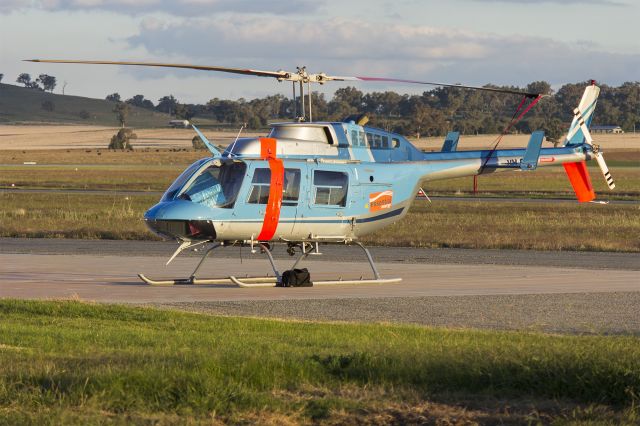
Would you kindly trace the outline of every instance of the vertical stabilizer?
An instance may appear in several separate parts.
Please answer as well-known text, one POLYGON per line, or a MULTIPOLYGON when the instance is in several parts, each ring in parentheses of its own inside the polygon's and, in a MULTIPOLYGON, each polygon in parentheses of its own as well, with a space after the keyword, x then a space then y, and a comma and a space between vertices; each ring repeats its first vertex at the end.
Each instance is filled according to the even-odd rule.
POLYGON ((441 151, 444 152, 453 152, 457 150, 457 145, 459 140, 460 134, 459 132, 449 132, 446 137, 443 145, 441 151))
POLYGON ((601 89, 596 85, 594 80, 591 85, 586 87, 581 100, 577 108, 575 108, 573 112, 574 116, 565 140, 564 145, 578 145, 586 142, 589 143, 592 141, 585 139, 591 137, 583 132, 584 129, 588 129, 591 123, 597 100, 601 89))
POLYGON ((579 202, 589 202, 595 199, 595 195, 594 191, 585 161, 574 163, 564 163, 563 165, 579 202))

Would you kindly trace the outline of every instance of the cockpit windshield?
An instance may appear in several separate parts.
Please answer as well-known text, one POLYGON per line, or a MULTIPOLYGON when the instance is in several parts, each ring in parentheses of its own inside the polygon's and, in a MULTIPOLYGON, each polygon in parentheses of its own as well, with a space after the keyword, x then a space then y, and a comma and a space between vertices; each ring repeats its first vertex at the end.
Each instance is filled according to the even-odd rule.
POLYGON ((166 191, 163 196, 161 201, 171 201, 179 191, 196 171, 198 169, 205 163, 208 161, 211 161, 211 158, 204 158, 197 161, 192 164, 184 171, 179 176, 166 191))
POLYGON ((220 164, 219 162, 215 162, 200 171, 196 178, 191 180, 187 187, 180 192, 179 198, 202 204, 211 207, 231 208, 235 202, 243 180, 246 171, 246 167, 245 163, 239 162, 227 162, 220 164))

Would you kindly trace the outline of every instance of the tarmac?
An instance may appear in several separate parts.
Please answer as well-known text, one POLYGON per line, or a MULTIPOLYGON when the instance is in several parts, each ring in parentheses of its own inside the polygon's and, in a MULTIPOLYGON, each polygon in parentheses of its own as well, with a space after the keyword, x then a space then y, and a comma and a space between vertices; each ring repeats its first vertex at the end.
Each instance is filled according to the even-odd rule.
MULTIPOLYGON (((198 260, 192 255, 180 257, 166 267, 166 261, 174 249, 174 244, 155 242, 56 240, 36 239, 0 239, 0 298, 39 299, 69 299, 111 303, 144 304, 228 315, 242 315, 310 320, 403 322, 442 326, 512 329, 532 329, 557 332, 640 334, 640 255, 632 253, 601 253, 392 248, 373 248, 372 253, 383 278, 402 277, 398 284, 350 284, 301 288, 241 288, 231 285, 187 285, 160 287, 146 285, 137 278, 138 272, 154 278, 187 278, 198 260)), ((312 279, 348 279, 371 278, 372 271, 358 247, 335 246, 323 249, 326 254, 301 263, 311 271, 312 279)), ((265 256, 244 251, 231 248, 214 252, 201 269, 199 277, 263 275, 271 269, 265 256)), ((294 262, 282 250, 275 250, 276 263, 284 271, 294 262)))

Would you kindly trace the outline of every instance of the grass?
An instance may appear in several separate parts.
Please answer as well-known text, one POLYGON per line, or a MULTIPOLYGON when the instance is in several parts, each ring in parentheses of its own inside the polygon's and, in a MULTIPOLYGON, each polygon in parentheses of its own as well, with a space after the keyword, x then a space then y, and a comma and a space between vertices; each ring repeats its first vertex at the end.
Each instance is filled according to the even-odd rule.
POLYGON ((173 166, 149 165, 144 166, 134 165, 106 165, 88 166, 77 164, 79 165, 55 166, 8 166, 0 169, 0 187, 27 189, 77 189, 139 191, 164 191, 175 180, 183 169, 173 166))
POLYGON ((147 231, 143 221, 143 213, 158 201, 159 196, 126 196, 114 194, 108 195, 44 194, 26 194, 0 193, 0 236, 25 237, 105 239, 156 239, 151 233, 147 231))
POLYGON ((384 324, 328 324, 220 317, 142 308, 64 302, 0 301, 0 423, 86 424, 103 423, 172 424, 196 423, 283 424, 319 422, 328 424, 433 422, 462 423, 590 422, 633 423, 639 419, 637 404, 640 393, 640 338, 632 336, 561 336, 544 334, 440 329, 384 324))
POLYGON ((111 165, 162 166, 174 166, 176 170, 185 168, 194 161, 210 155, 209 151, 197 151, 192 149, 178 148, 159 148, 155 149, 135 149, 131 151, 100 149, 61 149, 39 150, 0 150, 1 158, 0 163, 12 165, 8 167, 14 167, 33 170, 33 166, 23 167, 23 162, 33 162, 50 167, 65 165, 70 166, 82 165, 107 167, 111 165))
POLYGON ((640 252, 640 205, 618 205, 499 202, 454 202, 436 201, 431 204, 417 201, 404 219, 365 238, 365 242, 376 245, 395 246, 512 249, 559 250, 602 251, 621 251, 640 252))
MULTIPOLYGON (((93 125, 118 126, 119 124, 113 111, 114 103, 104 100, 75 96, 54 94, 37 90, 6 84, 0 84, 0 123, 40 122, 61 124, 66 123, 75 123, 93 125), (42 108, 42 102, 49 101, 54 104, 54 111, 47 111, 42 108), (87 113, 87 118, 83 118, 83 111, 87 113)), ((166 126, 170 118, 168 114, 148 110, 131 106, 127 124, 131 126, 141 126, 158 127, 166 126)))
MULTIPOLYGON (((640 205, 618 205, 576 204, 458 201, 436 201, 431 204, 417 200, 404 220, 364 238, 366 243, 376 245, 431 247, 491 248, 506 248, 548 250, 580 250, 640 252, 640 205)), ((106 239, 152 239, 156 238, 146 229, 142 219, 144 212, 158 201, 158 196, 144 195, 126 196, 115 193, 108 195, 0 193, 0 237, 40 237, 106 239)))
MULTIPOLYGON (((478 177, 478 192, 480 196, 554 198, 566 198, 575 199, 575 195, 563 167, 553 167, 529 173, 501 173, 478 177)), ((592 166, 589 169, 593 186, 598 197, 607 200, 640 200, 640 167, 625 167, 610 170, 615 180, 616 189, 612 191, 608 189, 599 168, 592 166)), ((439 181, 427 182, 423 187, 428 195, 445 195, 468 196, 473 195, 473 177, 467 177, 439 181)))

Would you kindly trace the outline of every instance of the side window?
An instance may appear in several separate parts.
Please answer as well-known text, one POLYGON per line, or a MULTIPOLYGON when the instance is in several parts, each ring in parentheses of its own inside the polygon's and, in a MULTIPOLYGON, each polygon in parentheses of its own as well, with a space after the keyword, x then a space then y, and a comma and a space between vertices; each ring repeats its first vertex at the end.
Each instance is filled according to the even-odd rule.
POLYGON ((315 195, 314 198, 314 204, 321 205, 346 206, 346 202, 348 186, 348 177, 346 173, 329 171, 315 170, 313 181, 315 195))
POLYGON ((370 133, 366 133, 367 145, 368 143, 369 147, 372 147, 373 141, 373 134, 370 133))
POLYGON ((283 199, 282 201, 283 205, 293 205, 297 204, 299 198, 300 186, 300 178, 301 174, 299 169, 285 169, 284 174, 284 178, 283 199))
POLYGON ((359 146, 358 136, 358 132, 355 130, 351 130, 351 145, 354 146, 359 146))
POLYGON ((378 134, 374 134, 374 141, 373 148, 377 149, 381 147, 381 136, 378 134))
POLYGON ((351 131, 351 136, 352 146, 359 147, 365 147, 366 145, 364 132, 353 130, 351 131))
POLYGON ((393 148, 399 148, 400 146, 400 142, 398 138, 392 138, 392 144, 393 148))
POLYGON ((389 140, 387 136, 382 136, 382 143, 381 147, 384 149, 388 149, 389 147, 389 140))
MULTIPOLYGON (((251 188, 248 200, 248 204, 267 204, 270 190, 271 170, 267 168, 259 168, 254 171, 251 188)), ((293 205, 297 204, 299 198, 300 184, 300 178, 301 174, 299 169, 285 169, 284 173, 283 196, 282 205, 293 205)))
POLYGON ((259 168, 255 169, 252 181, 252 185, 248 199, 248 203, 253 204, 267 204, 269 195, 270 185, 271 173, 270 169, 266 168, 259 168))

